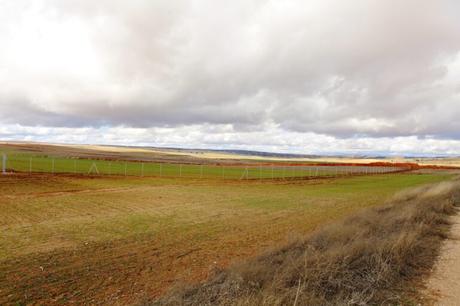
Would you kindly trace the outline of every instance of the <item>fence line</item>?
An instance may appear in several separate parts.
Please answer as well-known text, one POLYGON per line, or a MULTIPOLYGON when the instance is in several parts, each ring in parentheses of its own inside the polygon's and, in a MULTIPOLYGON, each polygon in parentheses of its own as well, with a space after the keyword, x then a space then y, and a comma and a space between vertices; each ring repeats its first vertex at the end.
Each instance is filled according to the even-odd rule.
POLYGON ((44 173, 50 173, 55 174, 60 173, 88 175, 106 175, 137 176, 141 177, 148 176, 171 177, 205 178, 247 180, 279 179, 325 177, 334 177, 356 175, 384 174, 404 171, 409 169, 395 166, 381 166, 361 165, 357 166, 341 165, 287 165, 282 163, 270 164, 227 165, 223 164, 195 164, 173 163, 164 163, 141 161, 129 161, 99 160, 72 158, 22 155, 12 155, 2 154, 2 173, 13 172, 44 173))

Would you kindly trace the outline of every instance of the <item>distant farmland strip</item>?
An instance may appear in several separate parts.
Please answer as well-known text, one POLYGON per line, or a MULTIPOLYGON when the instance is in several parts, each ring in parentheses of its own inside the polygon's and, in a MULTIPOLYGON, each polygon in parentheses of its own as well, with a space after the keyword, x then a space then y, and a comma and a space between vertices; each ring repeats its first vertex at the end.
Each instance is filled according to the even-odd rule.
POLYGON ((408 170, 408 168, 391 164, 383 166, 361 165, 320 165, 275 163, 271 164, 264 163, 256 164, 193 164, 146 162, 142 161, 134 161, 91 159, 86 159, 70 157, 57 157, 45 156, 23 153, 25 154, 8 154, 6 162, 6 172, 13 172, 82 174, 99 175, 179 177, 196 178, 229 179, 245 179, 249 180, 260 179, 277 179, 323 177, 331 177, 353 175, 393 173, 408 170))

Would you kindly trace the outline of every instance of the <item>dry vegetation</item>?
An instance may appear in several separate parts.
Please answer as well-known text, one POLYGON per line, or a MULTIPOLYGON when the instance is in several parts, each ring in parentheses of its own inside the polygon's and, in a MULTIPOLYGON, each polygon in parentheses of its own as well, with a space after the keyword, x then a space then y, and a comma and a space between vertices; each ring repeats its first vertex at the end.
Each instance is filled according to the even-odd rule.
POLYGON ((382 304, 386 305, 411 304, 409 300, 421 298, 408 290, 413 287, 414 281, 431 267, 438 253, 441 241, 446 237, 449 225, 448 218, 453 213, 460 200, 460 183, 456 181, 419 188, 400 194, 383 206, 370 208, 343 221, 326 227, 314 233, 305 239, 300 239, 286 246, 218 273, 206 283, 193 287, 177 289, 164 298, 152 304, 157 305, 355 305, 382 304))

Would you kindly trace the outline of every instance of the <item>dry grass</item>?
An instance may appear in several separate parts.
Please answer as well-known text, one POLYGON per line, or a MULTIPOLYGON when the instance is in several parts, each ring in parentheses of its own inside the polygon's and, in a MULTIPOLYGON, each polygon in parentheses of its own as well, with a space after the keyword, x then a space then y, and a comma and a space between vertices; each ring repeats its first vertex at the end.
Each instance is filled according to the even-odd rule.
POLYGON ((206 283, 193 287, 177 289, 162 299, 153 303, 155 305, 362 305, 375 304, 384 305, 407 304, 410 295, 409 288, 413 288, 413 282, 431 267, 439 251, 440 244, 447 234, 449 226, 448 217, 455 212, 455 207, 460 201, 460 183, 456 181, 419 188, 398 195, 381 207, 368 209, 343 221, 326 227, 304 239, 299 239, 282 248, 270 252, 247 262, 219 272, 206 283))

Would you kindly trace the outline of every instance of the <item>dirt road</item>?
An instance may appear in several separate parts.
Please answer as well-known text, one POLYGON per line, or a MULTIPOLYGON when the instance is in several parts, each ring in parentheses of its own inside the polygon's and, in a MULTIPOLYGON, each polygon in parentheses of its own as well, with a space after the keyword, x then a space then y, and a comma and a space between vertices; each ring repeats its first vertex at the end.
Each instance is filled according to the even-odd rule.
POLYGON ((440 257, 434 269, 434 271, 428 283, 429 291, 435 296, 436 300, 435 305, 444 306, 455 306, 460 305, 460 213, 452 218, 452 222, 454 222, 452 229, 452 239, 447 240, 442 248, 440 257))

